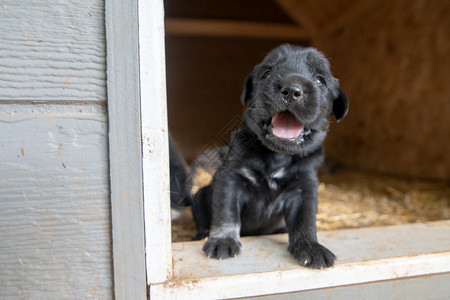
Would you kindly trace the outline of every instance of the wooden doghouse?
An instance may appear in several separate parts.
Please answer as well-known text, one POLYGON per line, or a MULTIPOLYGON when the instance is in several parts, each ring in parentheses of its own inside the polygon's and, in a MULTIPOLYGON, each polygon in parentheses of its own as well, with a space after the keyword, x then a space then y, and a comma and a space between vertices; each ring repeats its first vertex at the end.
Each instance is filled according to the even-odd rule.
POLYGON ((440 180, 447 184, 450 177, 448 136, 449 88, 445 81, 449 69, 449 6, 447 1, 336 1, 330 2, 277 0, 273 1, 219 1, 210 9, 211 1, 167 1, 167 39, 165 52, 163 2, 148 0, 95 0, 53 1, 9 0, 0 2, 0 216, 0 298, 46 298, 151 299, 252 297, 296 292, 306 297, 330 297, 346 300, 354 294, 370 297, 375 290, 384 299, 413 296, 419 298, 447 296, 450 267, 449 221, 387 227, 321 232, 319 238, 339 256, 339 263, 331 270, 305 270, 292 261, 286 250, 286 235, 244 238, 244 254, 234 260, 218 261, 204 258, 199 242, 171 243, 170 220, 165 64, 167 52, 168 102, 171 129, 189 159, 228 124, 240 110, 238 98, 243 78, 264 53, 280 42, 294 42, 319 47, 332 61, 333 71, 350 97, 352 112, 343 123, 333 127, 327 142, 327 153, 342 166, 408 177, 440 180), (222 77, 206 86, 202 84, 213 63, 220 67, 222 77), (224 113, 211 116, 216 109, 224 113))
MULTIPOLYGON (((438 2, 416 2, 336 1, 319 4, 313 1, 241 1, 237 6, 225 1, 198 1, 187 4, 180 1, 166 1, 166 39, 169 128, 189 161, 205 148, 222 145, 228 142, 230 132, 239 125, 243 108, 239 100, 244 78, 271 48, 282 43, 291 43, 319 48, 330 58, 332 69, 350 100, 350 113, 340 125, 333 123, 325 146, 328 158, 341 172, 332 176, 324 175, 322 179, 318 220, 320 229, 384 225, 450 218, 449 177, 450 163, 446 153, 450 151, 448 109, 449 89, 445 83, 448 73, 448 50, 450 46, 445 37, 448 32, 447 4, 438 2), (434 185, 429 180, 442 183, 434 185)), ((191 220, 181 220, 175 223, 173 234, 176 239, 184 240, 193 235, 195 230, 191 220)), ((199 186, 207 183, 211 175, 196 171, 199 186)))
POLYGON ((169 114, 171 129, 188 156, 192 156, 230 122, 241 110, 239 96, 245 77, 269 50, 276 45, 287 42, 318 47, 330 59, 333 73, 339 78, 343 89, 349 95, 351 110, 345 122, 331 128, 326 147, 328 155, 343 165, 376 172, 409 177, 450 180, 450 106, 449 102, 450 88, 446 81, 449 75, 449 19, 450 5, 445 1, 394 1, 334 1, 327 3, 312 1, 242 1, 237 5, 224 1, 198 1, 186 3, 182 1, 166 0, 169 114))

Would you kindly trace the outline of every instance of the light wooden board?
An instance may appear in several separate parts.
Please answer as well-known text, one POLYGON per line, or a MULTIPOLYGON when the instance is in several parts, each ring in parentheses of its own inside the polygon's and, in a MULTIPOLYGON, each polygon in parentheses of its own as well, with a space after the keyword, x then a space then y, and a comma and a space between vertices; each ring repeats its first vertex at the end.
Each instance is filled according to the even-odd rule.
POLYGON ((243 297, 317 289, 365 283, 450 272, 450 221, 375 228, 369 228, 323 232, 319 233, 319 240, 339 257, 335 268, 320 270, 313 270, 300 267, 287 251, 287 234, 242 238, 243 246, 242 252, 238 257, 224 260, 207 259, 200 249, 205 241, 178 243, 173 243, 174 278, 166 283, 151 286, 151 295, 158 299, 173 299, 181 295, 187 299, 243 297))
POLYGON ((98 105, 4 105, 0 105, 0 294, 0 298, 18 297, 24 299, 67 298, 80 299, 89 295, 95 298, 112 298, 112 277, 110 208, 109 195, 109 173, 107 151, 107 117, 104 106, 98 105))
POLYGON ((41 0, 5 0, 0 2, 0 69, 0 101, 13 99, 18 101, 31 100, 85 100, 104 101, 106 97, 104 1, 98 0, 53 1, 41 0))
POLYGON ((152 283, 164 282, 170 277, 172 270, 171 238, 170 196, 169 189, 169 154, 166 95, 164 32, 164 21, 163 0, 139 0, 139 49, 141 100, 142 159, 144 198, 145 232, 146 254, 147 282, 152 283))
POLYGON ((141 105, 140 100, 138 9, 138 0, 109 0, 105 1, 106 17, 107 57, 108 94, 110 165, 113 242, 114 268, 114 291, 116 299, 144 299, 147 293, 145 259, 144 226, 142 167, 141 105))
POLYGON ((449 298, 450 292, 450 273, 445 273, 427 276, 413 277, 405 279, 376 282, 367 284, 355 285, 314 290, 296 293, 281 294, 257 297, 253 298, 247 298, 245 299, 278 300, 322 300, 326 299, 337 300, 357 300, 361 299, 366 300, 400 300, 404 299, 417 300, 444 300, 449 298))

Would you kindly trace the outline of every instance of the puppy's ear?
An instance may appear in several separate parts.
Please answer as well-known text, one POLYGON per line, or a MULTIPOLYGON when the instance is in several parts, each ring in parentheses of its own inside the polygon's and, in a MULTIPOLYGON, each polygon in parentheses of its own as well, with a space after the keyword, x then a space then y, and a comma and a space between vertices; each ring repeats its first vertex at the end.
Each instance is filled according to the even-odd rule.
POLYGON ((340 89, 337 98, 334 99, 333 104, 332 112, 338 122, 340 121, 347 115, 349 107, 348 99, 344 92, 340 89))
POLYGON ((249 74, 245 80, 244 86, 241 95, 241 102, 245 105, 248 100, 250 99, 253 89, 253 74, 249 74))

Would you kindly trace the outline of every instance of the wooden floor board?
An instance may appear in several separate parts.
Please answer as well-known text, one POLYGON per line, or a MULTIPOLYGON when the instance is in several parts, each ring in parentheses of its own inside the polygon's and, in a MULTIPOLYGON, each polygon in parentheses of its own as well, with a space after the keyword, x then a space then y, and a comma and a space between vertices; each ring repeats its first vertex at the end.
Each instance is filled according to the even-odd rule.
POLYGON ((224 260, 207 259, 201 250, 204 241, 173 243, 173 279, 165 283, 151 286, 150 291, 157 298, 175 297, 179 295, 188 295, 193 298, 197 297, 216 298, 245 297, 288 292, 302 291, 399 279, 450 272, 450 220, 428 223, 331 231, 319 233, 319 240, 337 255, 338 261, 333 269, 313 270, 299 266, 287 250, 287 234, 242 238, 242 252, 238 257, 224 260))

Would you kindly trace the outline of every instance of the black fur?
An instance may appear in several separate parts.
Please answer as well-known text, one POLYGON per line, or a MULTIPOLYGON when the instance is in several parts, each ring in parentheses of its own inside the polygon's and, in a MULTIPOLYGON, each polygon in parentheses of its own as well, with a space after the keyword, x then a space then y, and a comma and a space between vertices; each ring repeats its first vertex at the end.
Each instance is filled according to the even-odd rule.
POLYGON ((240 235, 255 235, 282 232, 287 229, 289 236, 289 250, 301 265, 313 268, 331 267, 336 257, 333 253, 318 243, 316 232, 317 192, 318 184, 317 171, 324 158, 322 143, 326 136, 329 126, 329 117, 333 114, 338 121, 344 118, 348 110, 348 102, 344 93, 340 90, 338 80, 332 76, 327 59, 317 49, 283 45, 270 52, 245 80, 241 100, 246 106, 243 123, 233 136, 226 156, 209 186, 202 189, 196 195, 193 211, 198 230, 197 239, 210 235, 203 249, 208 257, 225 258, 239 254, 241 245, 239 239, 240 235))
POLYGON ((171 135, 169 133, 169 148, 170 170, 170 190, 171 208, 177 210, 184 206, 192 205, 192 202, 190 190, 192 186, 191 182, 191 178, 189 176, 190 171, 188 166, 177 146, 171 135))

